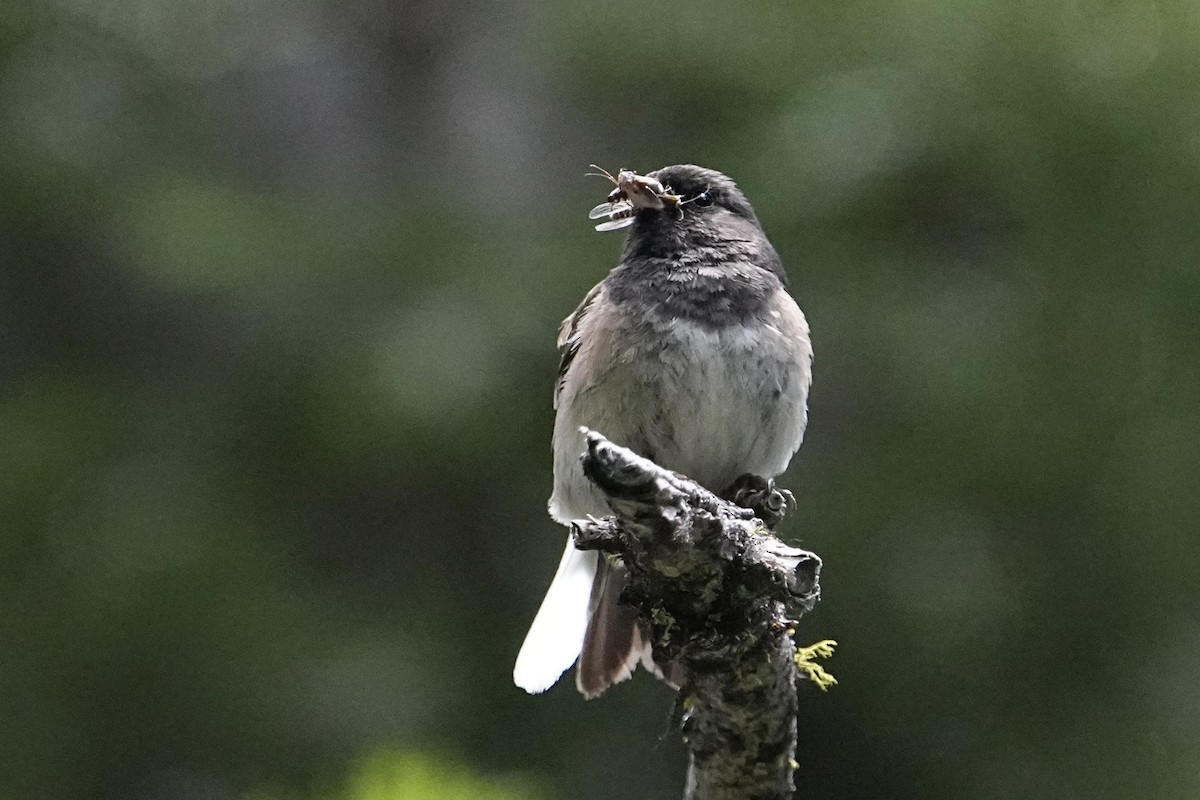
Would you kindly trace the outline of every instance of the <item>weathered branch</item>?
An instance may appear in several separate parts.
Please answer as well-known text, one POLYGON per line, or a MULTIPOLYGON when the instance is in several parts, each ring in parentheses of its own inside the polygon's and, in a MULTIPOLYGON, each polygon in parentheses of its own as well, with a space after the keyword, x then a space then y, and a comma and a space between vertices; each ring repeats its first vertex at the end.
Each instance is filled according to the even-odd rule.
MULTIPOLYGON (((782 800, 792 797, 795 762, 798 675, 793 614, 811 609, 819 599, 820 559, 813 553, 784 545, 748 510, 720 498, 686 478, 666 470, 593 432, 587 432, 588 449, 583 461, 584 473, 607 495, 614 517, 576 523, 576 546, 618 555, 629 570, 629 584, 621 599, 638 609, 640 626, 653 645, 656 661, 665 674, 681 683, 679 699, 684 740, 691 758, 685 800, 782 800)), ((766 511, 779 511, 781 493, 759 479, 766 511)), ((736 494, 744 502, 745 487, 736 494)))

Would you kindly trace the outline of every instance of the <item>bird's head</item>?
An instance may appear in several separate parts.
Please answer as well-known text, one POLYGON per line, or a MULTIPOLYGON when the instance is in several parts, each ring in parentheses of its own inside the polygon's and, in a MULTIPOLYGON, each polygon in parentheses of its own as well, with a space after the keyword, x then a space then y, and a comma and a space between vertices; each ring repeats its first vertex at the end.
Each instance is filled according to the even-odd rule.
POLYGON ((732 180, 720 172, 695 165, 673 165, 642 175, 630 170, 621 169, 615 177, 606 171, 601 173, 615 185, 605 202, 592 209, 588 218, 602 220, 596 227, 600 231, 614 230, 634 225, 646 231, 654 230, 663 233, 685 234, 689 230, 697 232, 717 226, 736 229, 748 223, 757 228, 758 220, 746 197, 732 180))
POLYGON ((759 280, 764 270, 786 284, 786 278, 780 260, 762 228, 749 201, 733 181, 721 172, 694 165, 673 165, 642 175, 624 168, 615 175, 601 171, 615 186, 604 203, 592 209, 588 217, 601 220, 595 229, 602 231, 629 228, 620 268, 628 272, 656 276, 674 274, 673 285, 682 286, 681 279, 721 273, 725 280, 759 280))

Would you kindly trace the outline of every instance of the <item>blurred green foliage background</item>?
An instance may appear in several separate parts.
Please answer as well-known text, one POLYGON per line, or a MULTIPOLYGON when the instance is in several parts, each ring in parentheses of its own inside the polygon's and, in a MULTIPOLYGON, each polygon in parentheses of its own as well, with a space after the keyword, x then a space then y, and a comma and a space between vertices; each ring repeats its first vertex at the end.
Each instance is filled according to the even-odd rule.
POLYGON ((837 638, 835 691, 802 693, 801 798, 1194 798, 1200 795, 1200 90, 1200 6, 1184 0, 761 2, 452 3, 369 0, 53 0, 4 4, 0 25, 0 798, 344 798, 348 800, 678 797, 684 771, 666 688, 642 676, 587 704, 566 683, 535 699, 510 685, 511 662, 559 556, 564 533, 546 517, 555 325, 618 258, 619 234, 596 235, 584 215, 609 189, 584 173, 589 162, 647 170, 687 161, 722 169, 743 185, 781 254, 812 326, 817 354, 809 438, 786 479, 801 505, 782 531, 825 557, 824 601, 802 626, 801 639, 837 638))

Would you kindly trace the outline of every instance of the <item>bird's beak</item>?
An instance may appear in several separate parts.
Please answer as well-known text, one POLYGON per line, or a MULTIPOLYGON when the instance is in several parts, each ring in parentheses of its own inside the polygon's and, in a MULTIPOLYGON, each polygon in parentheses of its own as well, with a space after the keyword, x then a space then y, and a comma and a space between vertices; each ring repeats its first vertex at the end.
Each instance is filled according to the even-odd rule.
POLYGON ((677 205, 681 198, 668 192, 666 188, 656 179, 640 175, 630 170, 621 170, 616 177, 616 188, 609 195, 606 202, 593 208, 589 213, 589 219, 608 218, 596 226, 597 231, 615 230, 632 224, 638 211, 662 209, 668 205, 677 205))

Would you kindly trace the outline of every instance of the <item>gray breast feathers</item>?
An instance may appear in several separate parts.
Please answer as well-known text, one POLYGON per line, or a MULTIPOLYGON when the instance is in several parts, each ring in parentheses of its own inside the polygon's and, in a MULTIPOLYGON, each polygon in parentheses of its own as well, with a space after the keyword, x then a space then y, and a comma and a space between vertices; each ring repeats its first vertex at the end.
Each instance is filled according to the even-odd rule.
POLYGON ((556 396, 557 413, 554 438, 555 488, 551 503, 551 515, 563 522, 589 514, 608 513, 601 497, 586 481, 578 464, 585 445, 578 427, 587 426, 719 492, 745 472, 772 477, 782 472, 800 445, 806 424, 812 353, 805 316, 784 289, 778 287, 752 318, 718 327, 669 316, 650 305, 603 301, 603 284, 595 289, 563 326, 564 367, 556 396))

